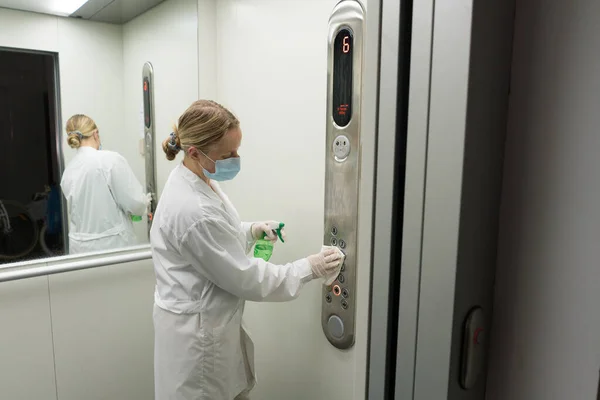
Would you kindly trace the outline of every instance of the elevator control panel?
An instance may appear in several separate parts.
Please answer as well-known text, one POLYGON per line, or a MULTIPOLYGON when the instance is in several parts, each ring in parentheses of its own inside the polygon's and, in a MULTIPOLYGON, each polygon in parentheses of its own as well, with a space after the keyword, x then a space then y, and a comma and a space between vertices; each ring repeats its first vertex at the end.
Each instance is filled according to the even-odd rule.
POLYGON ((154 94, 154 86, 153 82, 154 74, 151 62, 146 62, 143 67, 142 76, 143 111, 144 115, 144 146, 145 164, 146 192, 152 194, 152 200, 148 212, 148 233, 150 230, 154 212, 156 208, 157 194, 156 172, 155 163, 155 125, 154 94))
POLYGON ((327 107, 325 197, 324 244, 338 247, 346 256, 340 273, 331 285, 322 287, 322 327, 325 335, 331 344, 340 349, 348 349, 354 345, 355 337, 356 285, 357 270, 358 212, 360 165, 361 93, 363 34, 365 14, 362 4, 355 0, 342 0, 335 7, 329 20, 328 53, 328 90, 327 107))

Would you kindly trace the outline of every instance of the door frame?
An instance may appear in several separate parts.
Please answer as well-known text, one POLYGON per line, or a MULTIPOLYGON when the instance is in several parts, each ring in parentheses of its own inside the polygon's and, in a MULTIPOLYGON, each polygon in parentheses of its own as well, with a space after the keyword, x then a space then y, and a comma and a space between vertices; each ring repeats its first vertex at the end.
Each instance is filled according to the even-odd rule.
POLYGON ((377 145, 375 177, 372 260, 368 358, 367 399, 412 399, 414 391, 416 346, 420 282, 422 236, 429 102, 429 89, 431 60, 432 0, 415 1, 411 0, 380 0, 378 111, 377 109, 377 145))

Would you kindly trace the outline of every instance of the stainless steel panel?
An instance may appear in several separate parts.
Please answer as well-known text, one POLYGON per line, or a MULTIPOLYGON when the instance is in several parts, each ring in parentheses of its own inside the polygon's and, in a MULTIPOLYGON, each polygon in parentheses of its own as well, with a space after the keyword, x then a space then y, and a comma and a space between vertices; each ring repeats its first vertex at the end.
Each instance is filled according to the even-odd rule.
POLYGON ((150 98, 150 110, 144 110, 144 119, 148 118, 145 114, 149 112, 150 122, 149 127, 145 122, 144 126, 145 164, 146 192, 151 193, 153 198, 150 205, 148 215, 148 233, 151 227, 153 214, 156 208, 157 200, 157 186, 155 162, 156 158, 155 151, 155 113, 154 90, 153 78, 154 74, 151 62, 146 62, 143 67, 142 82, 143 86, 147 79, 150 98))
POLYGON ((356 270, 359 180, 361 108, 362 62, 365 12, 360 2, 353 0, 343 0, 336 5, 329 20, 328 51, 328 95, 327 106, 325 200, 325 223, 324 245, 338 245, 346 255, 345 265, 340 276, 331 286, 322 288, 322 327, 325 335, 331 344, 340 349, 347 349, 353 346, 355 338, 356 270), (352 114, 350 122, 343 128, 336 125, 333 119, 333 63, 334 41, 337 34, 342 29, 349 29, 353 35, 352 114), (350 151, 345 159, 338 159, 333 152, 336 138, 342 134, 350 141, 350 151), (338 334, 339 324, 330 324, 330 318, 338 316, 343 325, 341 336, 337 337, 329 329, 334 325, 338 334))

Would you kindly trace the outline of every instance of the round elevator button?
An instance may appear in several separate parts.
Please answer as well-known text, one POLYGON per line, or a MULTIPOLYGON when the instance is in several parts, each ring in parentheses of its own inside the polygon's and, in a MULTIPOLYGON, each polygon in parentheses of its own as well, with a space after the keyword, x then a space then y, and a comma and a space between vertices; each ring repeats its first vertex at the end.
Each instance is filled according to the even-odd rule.
POLYGON ((339 136, 335 138, 333 145, 333 152, 335 156, 340 162, 346 159, 350 153, 351 147, 349 138, 343 135, 339 135, 339 136))
POLYGON ((331 335, 336 338, 339 339, 343 337, 344 333, 344 325, 342 319, 335 315, 333 315, 329 318, 328 323, 328 329, 331 335))

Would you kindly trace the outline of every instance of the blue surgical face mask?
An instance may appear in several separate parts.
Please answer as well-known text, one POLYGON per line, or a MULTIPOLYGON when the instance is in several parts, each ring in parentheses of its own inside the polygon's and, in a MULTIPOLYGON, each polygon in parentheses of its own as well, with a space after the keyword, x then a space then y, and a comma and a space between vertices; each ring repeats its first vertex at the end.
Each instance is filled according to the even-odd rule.
POLYGON ((231 180, 240 172, 241 166, 241 161, 239 157, 232 157, 227 159, 214 161, 210 158, 204 153, 203 153, 206 157, 215 164, 215 171, 216 172, 212 173, 203 168, 203 171, 206 177, 213 180, 221 182, 231 180))

